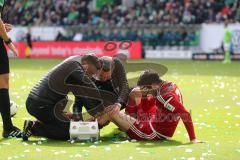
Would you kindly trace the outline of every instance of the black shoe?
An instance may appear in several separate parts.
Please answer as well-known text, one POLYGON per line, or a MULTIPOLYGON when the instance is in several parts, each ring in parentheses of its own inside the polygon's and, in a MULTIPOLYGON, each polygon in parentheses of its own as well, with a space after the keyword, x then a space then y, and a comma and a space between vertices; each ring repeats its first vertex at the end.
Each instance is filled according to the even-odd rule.
POLYGON ((34 122, 29 120, 25 120, 24 122, 23 135, 22 137, 23 141, 28 141, 28 139, 32 134, 31 130, 34 123, 34 122))
POLYGON ((13 125, 12 129, 8 130, 3 130, 3 137, 6 138, 22 138, 23 133, 22 132, 21 130, 14 126, 13 125))

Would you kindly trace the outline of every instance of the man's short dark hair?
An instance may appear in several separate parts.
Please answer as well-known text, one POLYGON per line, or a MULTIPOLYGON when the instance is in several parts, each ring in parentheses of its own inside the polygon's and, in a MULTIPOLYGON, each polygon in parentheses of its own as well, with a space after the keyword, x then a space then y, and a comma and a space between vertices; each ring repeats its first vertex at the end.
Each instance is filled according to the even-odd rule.
POLYGON ((113 61, 112 57, 104 56, 100 58, 99 58, 101 63, 102 71, 107 72, 108 72, 112 69, 113 65, 113 61))
POLYGON ((82 61, 86 61, 92 64, 99 70, 101 69, 101 64, 98 57, 92 54, 88 54, 83 56, 82 57, 81 61, 84 62, 82 61))
POLYGON ((159 76, 159 75, 156 71, 149 69, 151 70, 145 70, 140 76, 138 80, 137 85, 140 86, 152 85, 154 83, 158 83, 162 82, 162 81, 159 76))

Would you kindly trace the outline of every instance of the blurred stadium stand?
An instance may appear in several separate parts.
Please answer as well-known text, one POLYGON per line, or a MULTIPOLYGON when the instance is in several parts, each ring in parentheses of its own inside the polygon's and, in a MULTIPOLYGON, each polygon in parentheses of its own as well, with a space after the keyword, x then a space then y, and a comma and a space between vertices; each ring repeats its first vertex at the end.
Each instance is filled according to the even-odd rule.
POLYGON ((79 25, 108 26, 112 25, 121 26, 131 26, 134 24, 188 24, 198 24, 205 23, 222 22, 227 18, 229 21, 234 22, 240 21, 239 0, 180 0, 176 1, 170 0, 96 0, 50 0, 46 1, 40 0, 11 0, 13 8, 10 10, 9 15, 18 15, 9 20, 12 24, 21 25, 43 25, 47 26, 58 25, 62 26, 71 25, 79 25))
MULTIPOLYGON (((190 50, 196 52, 201 52, 201 30, 203 24, 222 24, 226 19, 230 23, 237 24, 240 20, 240 0, 180 0, 176 1, 172 0, 88 0, 50 0, 46 1, 40 0, 10 0, 13 8, 7 12, 5 19, 10 23, 18 26, 39 27, 54 27, 58 28, 52 34, 40 36, 32 31, 33 40, 42 41, 50 40, 53 41, 122 41, 126 40, 135 41, 141 41, 145 50, 190 50)), ((17 36, 18 41, 21 41, 25 38, 22 36, 17 36)), ((213 50, 218 48, 209 48, 213 50)))

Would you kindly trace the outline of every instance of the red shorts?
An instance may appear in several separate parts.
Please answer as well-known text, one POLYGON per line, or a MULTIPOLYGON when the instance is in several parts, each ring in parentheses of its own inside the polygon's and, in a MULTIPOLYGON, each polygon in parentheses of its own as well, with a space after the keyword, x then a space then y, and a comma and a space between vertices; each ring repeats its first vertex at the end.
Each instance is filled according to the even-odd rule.
POLYGON ((163 138, 158 136, 151 128, 151 127, 148 121, 139 121, 137 120, 130 128, 127 132, 128 136, 132 139, 139 140, 153 140, 157 141, 158 140, 162 140, 163 138))

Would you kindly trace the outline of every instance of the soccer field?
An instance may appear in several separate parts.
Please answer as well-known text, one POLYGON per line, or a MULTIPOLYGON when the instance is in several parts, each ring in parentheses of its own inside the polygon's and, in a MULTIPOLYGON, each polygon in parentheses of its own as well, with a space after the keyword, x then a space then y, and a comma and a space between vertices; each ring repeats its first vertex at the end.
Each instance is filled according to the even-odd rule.
MULTIPOLYGON (((25 142, 15 139, 0 139, 0 160, 7 160, 16 159, 20 160, 51 159, 67 160, 72 159, 105 160, 160 160, 158 159, 171 160, 187 159, 196 160, 215 159, 220 160, 224 159, 231 160, 238 160, 240 156, 240 74, 240 62, 235 62, 225 65, 220 62, 207 62, 164 60, 146 60, 142 61, 134 61, 137 63, 142 63, 153 62, 162 64, 168 68, 168 72, 164 75, 163 79, 169 80, 175 82, 179 87, 182 93, 185 106, 191 110, 196 132, 197 138, 207 143, 203 144, 189 144, 187 133, 181 121, 171 141, 155 142, 141 142, 129 141, 123 138, 124 134, 117 130, 117 128, 112 124, 101 130, 101 141, 93 143, 88 142, 84 143, 74 143, 49 140, 38 137, 31 137, 29 141, 25 142)), ((17 115, 13 118, 14 124, 21 128, 25 119, 33 118, 28 114, 25 108, 25 101, 28 94, 33 85, 52 67, 62 59, 26 59, 24 60, 11 60, 11 99, 17 103, 20 107, 17 115)), ((128 73, 129 81, 131 85, 135 85, 137 76, 140 73, 136 67, 135 72, 128 73)), ((0 122, 0 133, 2 133, 2 122, 0 122)))

